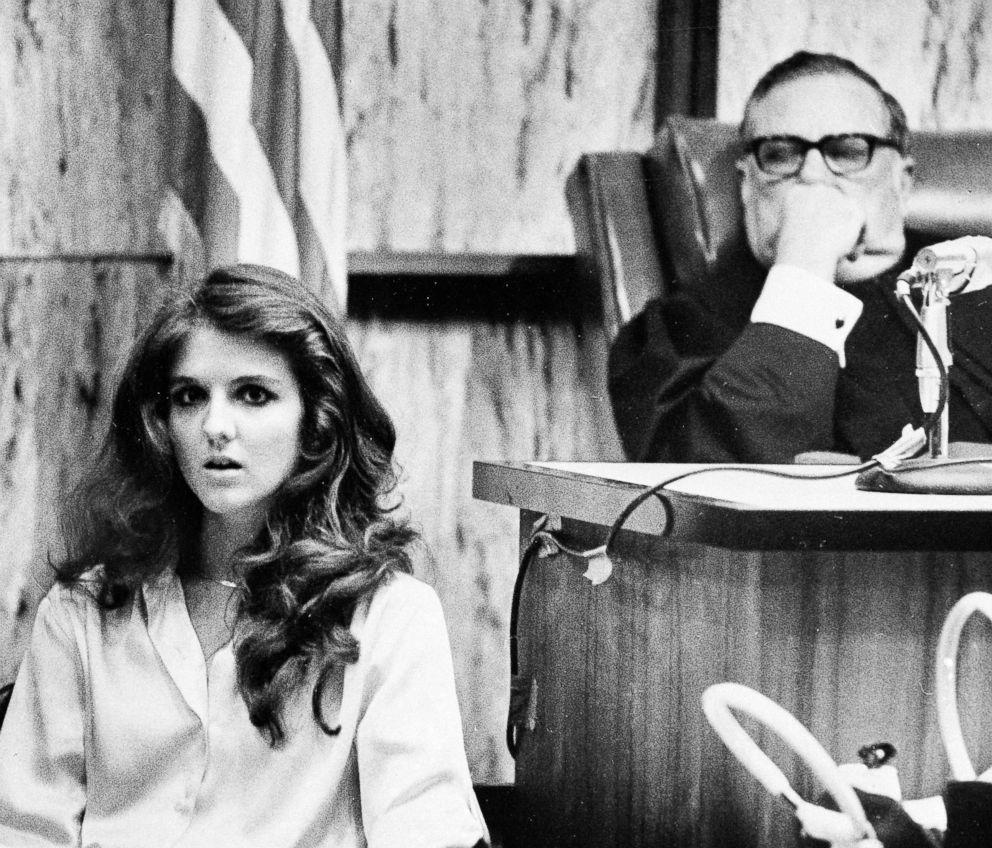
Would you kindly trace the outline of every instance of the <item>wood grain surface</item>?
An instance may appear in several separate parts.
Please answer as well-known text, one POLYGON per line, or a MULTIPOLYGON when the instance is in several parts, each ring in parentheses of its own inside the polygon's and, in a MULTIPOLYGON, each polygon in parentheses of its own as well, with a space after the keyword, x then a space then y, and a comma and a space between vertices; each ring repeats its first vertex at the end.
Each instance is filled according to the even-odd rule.
MULTIPOLYGON (((838 762, 853 762, 860 746, 886 740, 895 745, 903 793, 910 798, 939 793, 949 776, 937 732, 933 672, 937 634, 950 607, 966 591, 992 589, 992 571, 984 554, 746 552, 669 542, 645 534, 623 533, 610 579, 595 588, 582 575, 585 563, 565 555, 536 560, 529 570, 521 610, 521 673, 537 681, 537 728, 523 737, 516 771, 523 843, 551 846, 723 846, 755 848, 793 845, 797 829, 791 812, 767 793, 725 749, 702 715, 699 698, 709 684, 730 680, 756 688, 797 716, 838 762)), ((988 694, 992 676, 992 627, 980 619, 966 629, 959 665, 962 722, 972 758, 980 770, 992 762, 992 722, 988 694)), ((799 760, 768 730, 747 719, 742 722, 803 797, 814 801, 822 791, 799 760)), ((565 520, 561 536, 580 549, 602 543, 604 527, 565 520)), ((521 541, 527 538, 536 514, 521 514, 521 541)))

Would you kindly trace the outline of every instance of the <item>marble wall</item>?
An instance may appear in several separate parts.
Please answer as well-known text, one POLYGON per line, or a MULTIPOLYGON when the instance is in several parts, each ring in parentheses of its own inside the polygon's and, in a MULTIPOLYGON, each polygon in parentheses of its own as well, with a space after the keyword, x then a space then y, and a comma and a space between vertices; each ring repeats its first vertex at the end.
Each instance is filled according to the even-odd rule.
POLYGON ((159 247, 157 227, 161 187, 166 11, 157 0, 117 3, 106 0, 67 0, 59 4, 0 2, 0 202, 0 681, 10 680, 17 666, 37 604, 53 580, 47 554, 58 555, 57 502, 103 435, 116 363, 166 278, 162 264, 148 254, 159 247))
POLYGON ((960 129, 992 126, 992 6, 984 0, 874 0, 868 4, 855 0, 722 0, 719 51, 718 117, 732 121, 738 120, 750 89, 767 67, 800 49, 838 53, 856 61, 873 74, 905 107, 911 128, 938 129, 960 129))
POLYGON ((456 2, 445 0, 345 0, 343 100, 350 158, 351 197, 349 243, 353 249, 476 251, 523 253, 570 253, 573 243, 561 186, 579 154, 588 150, 645 147, 650 143, 653 125, 656 0, 501 0, 497 2, 456 2))
POLYGON ((158 244, 156 225, 160 205, 164 92, 162 83, 167 54, 165 5, 157 0, 62 0, 58 3, 0 1, 0 207, 0 255, 50 255, 91 252, 146 252, 158 244))

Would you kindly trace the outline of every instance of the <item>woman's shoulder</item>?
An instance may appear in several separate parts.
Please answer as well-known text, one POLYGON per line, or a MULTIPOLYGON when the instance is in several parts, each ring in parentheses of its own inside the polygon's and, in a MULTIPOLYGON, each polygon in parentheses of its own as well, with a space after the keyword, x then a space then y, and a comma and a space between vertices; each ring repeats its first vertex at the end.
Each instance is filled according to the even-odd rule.
POLYGON ((402 572, 394 572, 379 586, 373 594, 370 603, 370 607, 417 608, 435 607, 440 608, 440 601, 434 588, 416 576, 402 572))
POLYGON ((352 622, 352 632, 360 644, 359 660, 345 672, 353 682, 365 680, 357 686, 361 691, 372 691, 398 669, 404 669, 398 679, 409 681, 416 679, 420 685, 446 685, 449 676, 453 675, 449 634, 441 603, 436 592, 430 585, 408 574, 397 573, 390 576, 356 612, 352 622))
POLYGON ((413 575, 396 571, 380 584, 357 612, 355 619, 356 629, 363 631, 385 626, 391 629, 407 621, 434 621, 443 623, 443 611, 436 591, 428 584, 413 575))

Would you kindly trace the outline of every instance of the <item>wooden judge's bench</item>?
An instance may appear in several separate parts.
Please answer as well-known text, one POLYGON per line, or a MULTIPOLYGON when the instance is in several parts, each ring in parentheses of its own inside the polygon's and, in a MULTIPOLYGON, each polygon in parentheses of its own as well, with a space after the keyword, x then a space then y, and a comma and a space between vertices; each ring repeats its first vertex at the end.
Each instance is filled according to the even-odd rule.
MULTIPOLYGON (((533 560, 523 584, 519 610, 519 671, 531 684, 533 729, 521 732, 515 782, 521 846, 717 846, 766 848, 794 845, 798 828, 788 807, 772 798, 723 746, 702 715, 699 698, 707 685, 728 680, 750 685, 779 703, 806 725, 838 762, 855 761, 858 747, 883 740, 894 744, 904 798, 939 793, 949 776, 936 721, 933 668, 937 638, 949 607, 967 591, 992 589, 992 497, 882 494, 856 491, 852 477, 826 481, 789 480, 718 470, 675 483, 659 498, 651 497, 629 519, 614 548, 612 576, 596 587, 582 575, 588 563, 565 553, 533 560)), ((561 520, 556 536, 573 549, 595 548, 625 505, 641 491, 692 466, 476 462, 473 483, 475 498, 519 508, 522 547, 542 515, 561 520)), ((959 657, 959 694, 964 734, 977 769, 992 765, 992 626, 978 616, 964 630, 959 657)), ((795 756, 766 729, 741 719, 801 795, 814 800, 822 790, 795 756)))

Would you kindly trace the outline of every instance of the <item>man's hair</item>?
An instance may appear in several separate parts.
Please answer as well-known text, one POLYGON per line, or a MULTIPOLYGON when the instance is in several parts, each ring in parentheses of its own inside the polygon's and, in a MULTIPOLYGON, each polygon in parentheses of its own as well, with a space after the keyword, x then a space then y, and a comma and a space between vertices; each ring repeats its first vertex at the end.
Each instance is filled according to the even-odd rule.
POLYGON ((872 75, 850 60, 833 54, 800 51, 770 68, 757 82, 747 101, 741 126, 742 135, 745 130, 750 110, 753 104, 761 100, 775 87, 800 78, 824 75, 845 75, 862 81, 879 94, 889 114, 890 124, 889 133, 903 154, 907 151, 909 136, 905 112, 899 103, 872 75))

